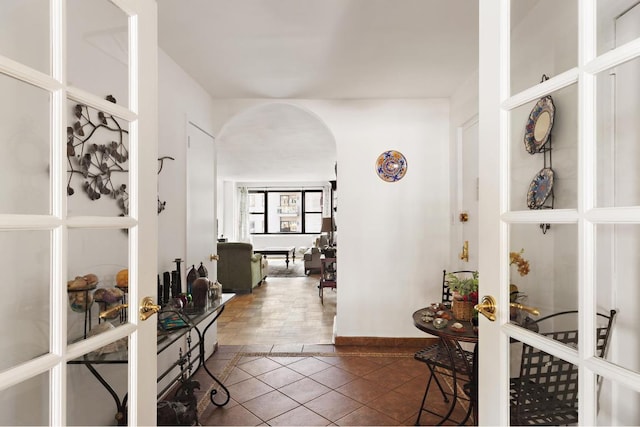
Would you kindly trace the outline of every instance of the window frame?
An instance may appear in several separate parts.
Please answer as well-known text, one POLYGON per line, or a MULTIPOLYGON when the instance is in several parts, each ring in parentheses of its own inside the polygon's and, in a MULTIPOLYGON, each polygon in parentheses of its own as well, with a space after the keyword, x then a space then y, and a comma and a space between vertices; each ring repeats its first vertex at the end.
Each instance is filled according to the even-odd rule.
MULTIPOLYGON (((306 223, 306 214, 320 214, 322 216, 324 211, 323 206, 323 201, 324 193, 323 189, 294 189, 250 190, 247 192, 250 194, 263 194, 264 200, 264 213, 262 211, 264 227, 264 232, 251 232, 250 235, 293 235, 316 234, 320 234, 321 231, 308 232, 306 223), (301 232, 295 232, 269 231, 269 193, 300 193, 300 202, 301 208, 300 212, 301 232), (319 193, 321 198, 321 205, 319 210, 306 210, 306 193, 319 193)), ((249 213, 247 215, 252 216, 260 215, 260 213, 249 213)))

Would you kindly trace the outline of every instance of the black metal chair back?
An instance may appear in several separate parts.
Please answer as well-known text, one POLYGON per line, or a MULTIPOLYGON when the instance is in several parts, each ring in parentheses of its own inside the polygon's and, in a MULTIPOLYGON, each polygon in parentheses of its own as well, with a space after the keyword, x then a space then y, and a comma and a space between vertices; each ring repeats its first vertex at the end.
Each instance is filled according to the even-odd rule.
MULTIPOLYGON (((511 425, 549 425, 570 424, 578 422, 578 367, 572 364, 529 345, 523 343, 520 371, 520 377, 511 379, 511 425)), ((549 323, 552 328, 557 328, 557 323, 562 323, 570 315, 574 315, 578 312, 574 310, 557 313, 541 318, 534 322, 539 328, 541 334, 554 340, 577 348, 578 342, 578 329, 566 329, 561 326, 559 331, 542 332, 549 323)), ((596 356, 605 357, 611 329, 616 311, 611 309, 609 316, 598 313, 598 317, 606 321, 596 329, 596 356)))

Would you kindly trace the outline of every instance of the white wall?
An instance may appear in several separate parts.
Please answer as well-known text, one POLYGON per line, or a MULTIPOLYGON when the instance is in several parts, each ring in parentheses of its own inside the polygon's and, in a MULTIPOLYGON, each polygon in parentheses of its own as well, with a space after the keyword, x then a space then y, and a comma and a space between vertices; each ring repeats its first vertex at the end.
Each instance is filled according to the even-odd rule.
MULTIPOLYGON (((440 298, 441 271, 449 260, 449 102, 442 99, 402 100, 285 100, 309 110, 326 123, 336 140, 339 190, 339 258, 340 280, 336 323, 338 336, 399 337, 424 337, 413 325, 410 316, 416 310, 440 298), (409 162, 406 176, 397 183, 383 182, 375 172, 375 161, 381 153, 391 149, 401 151, 409 162)), ((220 129, 234 115, 254 106, 271 102, 267 100, 217 100, 215 118, 220 129)))
POLYGON ((214 136, 213 112, 212 101, 209 95, 168 56, 160 49, 159 54, 159 156, 172 156, 176 161, 165 160, 164 167, 158 178, 159 194, 160 199, 167 202, 165 209, 159 216, 159 228, 158 267, 160 271, 170 271, 175 269, 174 258, 186 259, 186 178, 187 174, 186 167, 187 122, 190 121, 214 136))

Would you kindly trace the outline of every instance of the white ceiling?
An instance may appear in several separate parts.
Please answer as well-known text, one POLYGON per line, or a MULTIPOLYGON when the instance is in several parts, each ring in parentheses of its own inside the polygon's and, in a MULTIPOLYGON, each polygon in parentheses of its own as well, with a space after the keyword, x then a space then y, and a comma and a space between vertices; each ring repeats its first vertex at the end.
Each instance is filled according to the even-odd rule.
MULTIPOLYGON (((477 68, 478 0, 159 0, 159 46, 170 56, 214 98, 333 99, 418 98, 449 97, 477 68)), ((268 111, 258 109, 228 125, 218 137, 219 165, 236 180, 292 180, 300 171, 276 162, 272 165, 261 164, 268 179, 257 177, 247 157, 251 154, 250 148, 269 147, 290 165, 314 147, 330 145, 335 161, 335 143, 331 140, 323 144, 318 141, 327 137, 327 130, 311 116, 298 115, 302 122, 292 120, 292 111, 281 103, 268 111)), ((333 163, 330 158, 316 175, 307 177, 326 180, 326 166, 333 163)))

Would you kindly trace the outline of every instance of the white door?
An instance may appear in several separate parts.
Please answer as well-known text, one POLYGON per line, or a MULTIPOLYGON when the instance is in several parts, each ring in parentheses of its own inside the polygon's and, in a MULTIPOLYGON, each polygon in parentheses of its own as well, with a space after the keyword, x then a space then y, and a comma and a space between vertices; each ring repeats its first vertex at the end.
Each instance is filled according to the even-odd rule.
MULTIPOLYGON (((479 350, 479 422, 483 425, 520 424, 526 415, 521 411, 531 399, 509 401, 523 380, 557 399, 577 394, 579 425, 640 425, 637 401, 640 396, 640 335, 637 309, 640 235, 640 209, 638 135, 636 113, 639 107, 637 67, 640 62, 640 36, 637 14, 628 15, 638 1, 480 0, 479 146, 480 168, 480 294, 496 296, 495 323, 481 316, 479 350), (509 308, 509 284, 514 283, 526 296, 520 301, 541 311, 538 316, 521 311, 512 319, 509 308), (557 359, 544 359, 535 370, 546 375, 543 380, 522 370, 528 359, 522 357, 522 348, 535 348, 557 359), (603 341, 595 333, 607 323, 600 314, 610 315, 610 310, 616 310, 606 353, 596 346, 603 341), (536 386, 544 382, 558 384, 554 374, 546 374, 550 366, 565 366, 568 361, 570 368, 562 378, 563 383, 554 389, 536 386), (578 312, 572 320, 562 315, 536 323, 538 334, 531 321, 566 311, 578 312)), ((556 418, 551 423, 567 424, 564 418, 556 418)))
POLYGON ((214 137, 194 123, 188 121, 188 163, 187 201, 188 205, 187 214, 187 272, 193 264, 197 269, 202 261, 209 273, 209 277, 214 281, 215 275, 215 263, 211 260, 210 255, 217 253, 215 222, 216 215, 215 206, 216 181, 214 137))
POLYGON ((478 270, 478 226, 479 222, 478 211, 478 121, 476 116, 464 124, 458 130, 458 148, 459 152, 458 159, 458 211, 455 216, 461 227, 458 247, 463 248, 466 244, 467 252, 467 259, 463 260, 461 255, 465 251, 460 249, 457 264, 459 269, 472 270, 478 270))
POLYGON ((156 401, 156 321, 140 322, 137 303, 146 295, 155 296, 156 283, 157 55, 156 3, 152 0, 41 0, 37 1, 7 0, 0 5, 0 145, 5 153, 0 159, 0 267, 3 272, 4 318, 0 331, 0 425, 113 425, 117 407, 107 391, 80 360, 94 360, 98 352, 124 363, 93 365, 121 398, 127 395, 129 411, 119 416, 131 424, 155 425, 156 401), (98 322, 100 312, 117 313, 98 322), (117 310, 125 300, 131 304, 128 310, 117 310), (102 303, 93 300, 97 292, 102 293, 102 303), (121 271, 128 269, 127 281, 121 271))

